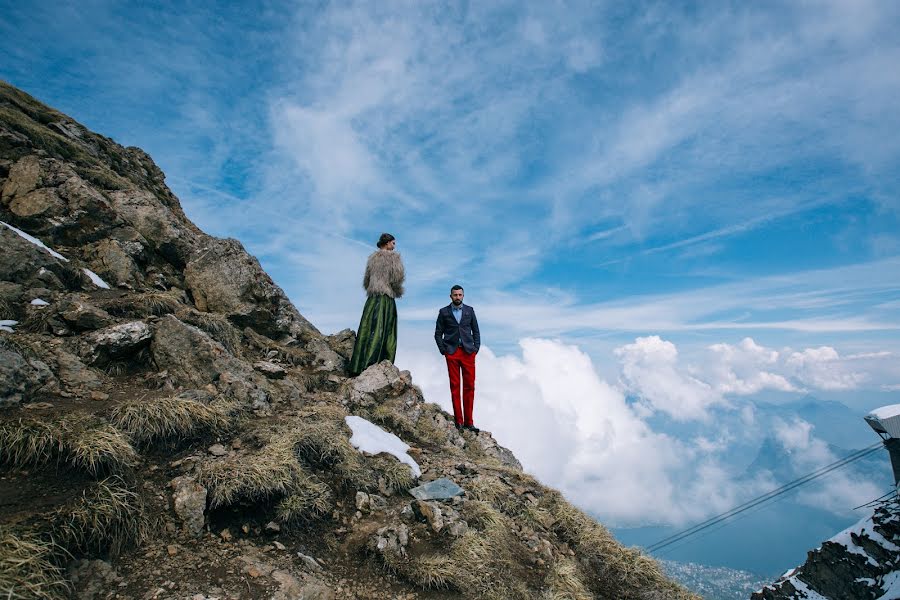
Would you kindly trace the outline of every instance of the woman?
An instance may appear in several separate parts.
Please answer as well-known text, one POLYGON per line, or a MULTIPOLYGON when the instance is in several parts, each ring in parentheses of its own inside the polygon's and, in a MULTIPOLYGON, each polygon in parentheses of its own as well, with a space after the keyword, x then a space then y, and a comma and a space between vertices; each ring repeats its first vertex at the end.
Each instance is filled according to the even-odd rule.
POLYGON ((397 313, 395 299, 402 297, 405 275, 403 265, 399 253, 395 252, 396 241, 394 236, 388 233, 383 233, 377 242, 378 250, 369 256, 364 277, 363 284, 368 296, 363 312, 357 334, 357 339, 349 366, 349 373, 354 376, 359 374, 369 366, 388 358, 393 363, 396 355, 397 337, 397 313))

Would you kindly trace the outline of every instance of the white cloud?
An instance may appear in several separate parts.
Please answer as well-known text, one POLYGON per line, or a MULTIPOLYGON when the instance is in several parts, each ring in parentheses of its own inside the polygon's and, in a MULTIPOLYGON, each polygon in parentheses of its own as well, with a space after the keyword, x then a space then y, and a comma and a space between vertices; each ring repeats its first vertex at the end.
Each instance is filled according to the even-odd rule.
POLYGON ((709 418, 708 410, 711 406, 723 402, 723 398, 710 386, 686 373, 678 363, 678 353, 675 345, 656 336, 638 337, 634 343, 619 347, 615 352, 622 364, 622 379, 626 389, 639 397, 640 401, 650 412, 661 411, 677 421, 692 420, 705 420, 709 418))
MULTIPOLYGON (((512 450, 527 469, 547 484, 561 489, 573 502, 596 515, 606 524, 623 526, 656 523, 683 524, 731 507, 740 498, 756 489, 760 482, 736 483, 713 456, 724 440, 683 442, 653 430, 627 403, 623 393, 598 377, 592 360, 576 347, 557 341, 531 338, 520 341, 521 355, 497 355, 483 345, 477 361, 475 423, 491 432, 499 442, 512 450)), ((411 369, 426 398, 451 412, 445 365, 436 350, 421 345, 404 343, 402 334, 398 366, 411 369)))
POLYGON ((825 390, 839 390, 856 389, 867 380, 866 374, 852 370, 852 361, 842 360, 835 348, 824 346, 817 348, 809 348, 799 352, 792 352, 786 361, 787 367, 793 370, 795 377, 799 380, 812 387, 825 390))
MULTIPOLYGON (((883 493, 876 483, 855 473, 850 468, 842 468, 831 472, 799 488, 798 500, 802 503, 838 514, 851 514, 854 507, 878 497, 883 493)), ((799 418, 790 421, 777 420, 772 430, 776 440, 787 453, 793 472, 800 477, 817 471, 841 458, 833 453, 825 442, 815 436, 813 425, 799 418)))

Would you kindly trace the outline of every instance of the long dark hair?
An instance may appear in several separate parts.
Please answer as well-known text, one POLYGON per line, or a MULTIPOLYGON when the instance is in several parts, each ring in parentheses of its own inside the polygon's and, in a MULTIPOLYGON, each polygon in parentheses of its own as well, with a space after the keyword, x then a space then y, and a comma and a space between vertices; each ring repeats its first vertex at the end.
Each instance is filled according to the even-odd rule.
POLYGON ((382 233, 376 245, 379 248, 383 248, 387 244, 395 239, 395 237, 389 233, 382 233))

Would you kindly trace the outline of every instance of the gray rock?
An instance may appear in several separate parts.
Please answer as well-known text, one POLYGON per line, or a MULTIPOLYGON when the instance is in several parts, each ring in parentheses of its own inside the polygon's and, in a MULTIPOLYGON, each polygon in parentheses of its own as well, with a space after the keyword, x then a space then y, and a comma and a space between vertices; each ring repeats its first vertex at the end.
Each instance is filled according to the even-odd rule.
POLYGON ((114 589, 122 579, 109 562, 97 559, 95 560, 76 560, 68 566, 67 573, 72 585, 74 596, 77 600, 99 600, 106 597, 108 590, 114 589))
POLYGON ((412 503, 412 507, 415 513, 418 518, 427 522, 433 531, 438 532, 443 528, 444 522, 440 506, 435 502, 428 502, 421 500, 417 500, 412 503))
POLYGON ((88 364, 94 364, 103 359, 113 359, 125 357, 133 354, 140 349, 147 346, 154 334, 148 325, 142 321, 134 321, 109 327, 89 334, 84 338, 85 344, 82 349, 81 356, 85 358, 88 364))
POLYGON ((518 470, 522 470, 522 465, 510 450, 499 445, 489 432, 481 431, 476 437, 476 443, 478 443, 485 454, 496 459, 505 465, 514 468, 518 470))
POLYGON ((356 404, 366 405, 373 401, 378 401, 393 393, 400 393, 406 387, 400 376, 400 370, 387 360, 370 366, 358 376, 352 380, 350 390, 350 401, 356 404))
POLYGON ((314 572, 320 572, 323 570, 322 567, 314 557, 298 552, 297 554, 300 559, 306 567, 310 570, 314 572))
POLYGON ((140 284, 142 276, 132 254, 141 254, 144 246, 139 242, 123 243, 116 239, 105 239, 96 244, 89 253, 91 257, 90 268, 110 284, 118 286, 127 285, 135 286, 140 284))
POLYGON ((237 240, 206 238, 204 247, 199 249, 193 254, 184 271, 185 284, 190 291, 199 310, 217 312, 228 315, 230 320, 242 327, 250 327, 259 333, 275 339, 283 337, 321 339, 321 335, 296 309, 289 301, 284 293, 263 270, 256 258, 250 255, 237 240))
POLYGON ((228 455, 228 450, 221 444, 214 444, 208 448, 208 452, 214 456, 219 457, 228 455))
POLYGON ((271 379, 283 379, 287 372, 284 368, 279 365, 269 361, 259 361, 253 364, 253 368, 267 377, 271 379))
POLYGON ((205 512, 208 492, 206 488, 198 483, 192 476, 182 476, 171 480, 170 485, 174 490, 172 495, 173 509, 180 520, 185 531, 194 535, 198 535, 202 533, 205 523, 205 512))
POLYGON ((58 370, 58 376, 61 382, 68 387, 73 388, 81 388, 94 389, 100 386, 101 382, 100 378, 93 370, 88 367, 75 355, 70 353, 63 349, 56 350, 56 359, 58 370))
POLYGON ((4 335, 0 333, 0 408, 16 405, 29 398, 32 394, 56 381, 52 373, 45 363, 36 359, 27 357, 13 344, 5 339, 4 335))
POLYGON ((80 331, 91 331, 103 328, 109 326, 113 321, 112 317, 105 311, 90 304, 82 299, 73 296, 69 296, 60 302, 57 310, 59 317, 69 325, 73 330, 80 331))
POLYGON ((184 323, 172 315, 165 315, 156 324, 151 349, 151 353, 156 364, 161 370, 167 370, 174 380, 185 387, 200 388, 219 379, 222 374, 228 372, 232 374, 235 380, 243 380, 250 372, 249 366, 236 359, 220 344, 199 328, 184 323))
POLYGON ((369 538, 368 545, 369 549, 380 554, 386 554, 391 553, 398 555, 405 556, 407 552, 406 548, 409 542, 409 529, 405 524, 400 523, 386 526, 377 530, 376 534, 369 538))
POLYGON ((348 328, 341 331, 335 334, 331 335, 325 337, 325 341, 331 349, 347 361, 351 359, 356 339, 356 334, 353 330, 348 328))
POLYGON ((54 257, 47 251, 38 247, 4 226, 0 224, 0 280, 31 287, 39 286, 59 290, 68 288, 77 290, 82 272, 73 268, 71 264, 54 257))
POLYGON ((420 500, 436 500, 449 499, 463 494, 464 490, 451 480, 446 478, 441 478, 413 488, 408 491, 411 495, 420 500))

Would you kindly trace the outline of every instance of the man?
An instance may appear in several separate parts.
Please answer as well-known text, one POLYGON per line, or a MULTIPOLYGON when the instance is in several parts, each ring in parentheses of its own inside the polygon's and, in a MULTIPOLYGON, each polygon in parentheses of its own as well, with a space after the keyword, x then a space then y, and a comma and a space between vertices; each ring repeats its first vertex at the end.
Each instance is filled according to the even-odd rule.
POLYGON ((465 429, 477 434, 480 430, 473 425, 473 410, 475 385, 475 357, 480 347, 480 333, 474 309, 470 306, 463 304, 464 290, 461 285, 454 285, 450 292, 451 304, 439 310, 435 330, 435 340, 439 350, 444 356, 447 363, 455 421, 458 431, 465 429), (460 396, 460 373, 462 373, 462 403, 460 396))

